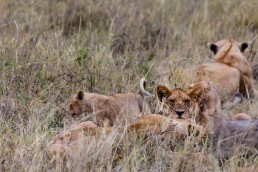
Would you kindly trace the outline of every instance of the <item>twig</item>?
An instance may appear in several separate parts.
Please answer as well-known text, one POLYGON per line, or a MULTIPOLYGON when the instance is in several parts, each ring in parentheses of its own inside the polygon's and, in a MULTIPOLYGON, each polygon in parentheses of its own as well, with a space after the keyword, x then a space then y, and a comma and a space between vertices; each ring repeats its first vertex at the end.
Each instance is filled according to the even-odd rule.
POLYGON ((17 20, 12 21, 14 22, 16 29, 16 44, 18 47, 19 35, 19 27, 16 21, 17 20))

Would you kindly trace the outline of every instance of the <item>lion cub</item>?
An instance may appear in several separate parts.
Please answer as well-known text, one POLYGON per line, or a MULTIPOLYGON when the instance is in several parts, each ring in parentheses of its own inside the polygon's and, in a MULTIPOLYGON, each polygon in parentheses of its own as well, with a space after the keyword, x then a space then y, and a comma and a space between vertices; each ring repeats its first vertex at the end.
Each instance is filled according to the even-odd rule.
MULTIPOLYGON (((193 121, 197 124, 202 125, 207 133, 212 133, 217 130, 222 123, 228 120, 223 116, 221 112, 220 99, 216 86, 213 84, 202 81, 192 85, 188 90, 183 90, 178 88, 171 90, 164 86, 157 86, 157 89, 156 89, 159 100, 164 102, 168 107, 173 116, 182 119, 193 121)), ((242 113, 238 114, 232 116, 232 121, 247 120, 252 118, 246 114, 242 113)))
POLYGON ((229 92, 225 94, 228 95, 232 98, 234 98, 235 94, 240 91, 245 97, 249 97, 256 98, 258 94, 254 87, 252 70, 251 66, 246 57, 242 54, 248 46, 247 42, 241 44, 236 41, 230 39, 228 40, 221 40, 215 43, 210 44, 210 48, 213 52, 215 56, 214 57, 214 63, 202 64, 199 68, 198 74, 200 78, 200 80, 204 80, 208 82, 213 81, 220 89, 222 91, 224 90, 229 92))
POLYGON ((74 126, 68 130, 61 133, 55 136, 50 142, 47 146, 46 149, 48 154, 51 159, 55 157, 60 157, 58 158, 66 159, 71 156, 80 145, 83 144, 83 139, 87 137, 97 138, 100 134, 100 131, 94 123, 90 121, 86 121, 78 124, 74 126))
POLYGON ((167 105, 174 118, 176 117, 178 118, 192 121, 204 127, 205 131, 209 133, 215 130, 215 129, 222 119, 221 112, 220 100, 218 92, 216 86, 211 83, 207 83, 204 81, 202 81, 192 85, 188 90, 184 90, 179 88, 176 88, 171 90, 164 86, 160 85, 156 89, 158 97, 161 102, 164 101, 165 105, 167 105), (212 118, 214 120, 208 120, 212 118))
POLYGON ((132 122, 128 125, 127 129, 130 133, 135 134, 141 136, 147 137, 148 134, 151 134, 160 135, 162 139, 169 138, 174 140, 175 141, 179 141, 183 140, 192 132, 198 132, 199 136, 203 137, 205 133, 202 131, 204 131, 202 126, 194 124, 193 122, 181 119, 172 118, 156 114, 147 114, 149 115, 142 116, 132 122))
POLYGON ((93 113, 96 119, 97 125, 102 126, 106 124, 109 126, 113 126, 118 119, 122 120, 123 119, 128 120, 134 117, 141 116, 144 111, 150 113, 150 109, 144 99, 145 96, 151 96, 151 94, 145 90, 146 83, 144 77, 140 81, 140 94, 132 93, 120 93, 108 96, 80 91, 72 96, 69 108, 69 113, 72 117, 76 117, 84 112, 89 113, 93 113))

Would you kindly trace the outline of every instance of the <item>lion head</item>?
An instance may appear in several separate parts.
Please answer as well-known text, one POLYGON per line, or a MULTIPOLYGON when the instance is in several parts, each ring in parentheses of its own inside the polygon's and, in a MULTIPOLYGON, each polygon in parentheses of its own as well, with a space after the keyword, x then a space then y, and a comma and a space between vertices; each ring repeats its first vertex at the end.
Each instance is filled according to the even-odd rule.
POLYGON ((215 60, 220 59, 227 55, 230 51, 232 52, 239 53, 243 53, 248 47, 248 43, 240 43, 231 39, 227 40, 224 39, 224 40, 217 41, 216 43, 211 43, 209 44, 210 50, 214 53, 215 57, 215 60))
POLYGON ((77 93, 72 96, 69 107, 68 111, 70 116, 74 117, 74 118, 79 116, 80 115, 84 112, 85 112, 91 113, 93 111, 91 106, 87 100, 87 95, 84 94, 87 94, 82 91, 78 91, 77 93))
POLYGON ((205 94, 205 90, 202 86, 201 84, 198 86, 196 86, 188 90, 184 90, 179 88, 176 88, 171 90, 166 87, 161 85, 157 86, 156 90, 159 101, 163 102, 164 100, 164 104, 168 106, 171 113, 179 118, 186 119, 191 119, 195 118, 198 114, 200 109, 199 108, 200 105, 203 99, 205 94))

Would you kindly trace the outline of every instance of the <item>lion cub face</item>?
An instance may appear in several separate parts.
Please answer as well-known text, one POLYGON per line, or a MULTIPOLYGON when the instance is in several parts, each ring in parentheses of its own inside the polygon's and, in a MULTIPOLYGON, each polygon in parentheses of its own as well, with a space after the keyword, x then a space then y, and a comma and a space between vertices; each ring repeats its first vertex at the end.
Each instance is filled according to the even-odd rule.
POLYGON ((69 111, 69 115, 75 118, 82 114, 84 112, 92 112, 92 109, 85 99, 85 95, 83 91, 80 91, 78 92, 72 96, 70 103, 68 113, 69 111))
POLYGON ((158 98, 161 102, 164 101, 164 103, 168 106, 171 113, 179 118, 184 119, 190 119, 195 117, 195 114, 199 112, 199 108, 198 106, 201 100, 204 93, 202 89, 196 88, 186 91, 179 88, 174 88, 176 89, 171 90, 164 86, 160 85, 158 85, 156 90, 157 92, 158 98))

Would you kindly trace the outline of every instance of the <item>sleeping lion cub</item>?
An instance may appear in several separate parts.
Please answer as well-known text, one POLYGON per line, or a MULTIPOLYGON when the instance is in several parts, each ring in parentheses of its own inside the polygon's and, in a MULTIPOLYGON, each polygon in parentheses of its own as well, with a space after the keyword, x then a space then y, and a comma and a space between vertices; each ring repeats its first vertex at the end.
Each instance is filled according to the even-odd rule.
POLYGON ((151 94, 145 90, 146 83, 144 77, 140 81, 140 94, 132 93, 120 93, 109 96, 92 93, 85 92, 81 91, 78 92, 72 96, 69 108, 69 113, 72 117, 76 117, 85 112, 88 113, 92 113, 96 118, 97 125, 102 126, 106 124, 112 127, 117 119, 124 120, 128 120, 134 117, 141 116, 144 111, 150 113, 150 109, 144 99, 145 96, 150 96, 151 94))
POLYGON ((148 134, 153 134, 161 136, 162 139, 166 139, 168 138, 179 142, 183 140, 192 133, 194 132, 200 136, 200 138, 205 136, 205 134, 202 126, 194 124, 193 122, 187 120, 181 119, 172 118, 156 114, 147 114, 149 115, 142 116, 132 122, 128 125, 127 129, 130 133, 147 138, 148 134))

